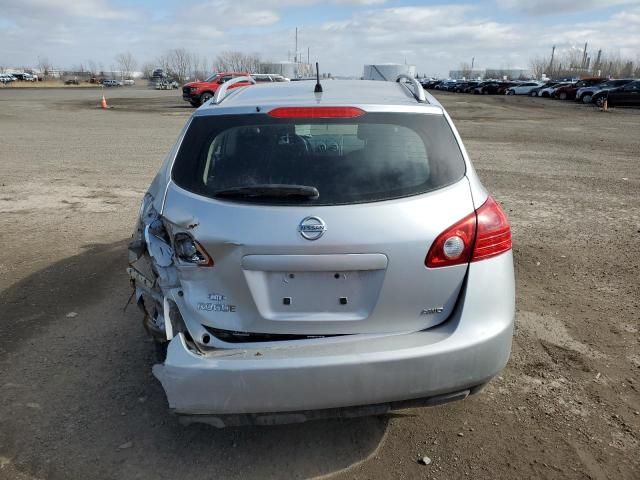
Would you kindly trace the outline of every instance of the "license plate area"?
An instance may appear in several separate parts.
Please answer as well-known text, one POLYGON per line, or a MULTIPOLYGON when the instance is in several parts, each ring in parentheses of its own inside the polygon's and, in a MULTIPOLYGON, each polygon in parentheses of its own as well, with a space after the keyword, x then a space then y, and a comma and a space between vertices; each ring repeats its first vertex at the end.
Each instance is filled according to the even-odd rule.
POLYGON ((271 320, 296 321, 345 321, 364 320, 370 315, 377 301, 384 276, 384 270, 355 270, 343 271, 245 271, 250 288, 259 311, 264 318, 271 320))

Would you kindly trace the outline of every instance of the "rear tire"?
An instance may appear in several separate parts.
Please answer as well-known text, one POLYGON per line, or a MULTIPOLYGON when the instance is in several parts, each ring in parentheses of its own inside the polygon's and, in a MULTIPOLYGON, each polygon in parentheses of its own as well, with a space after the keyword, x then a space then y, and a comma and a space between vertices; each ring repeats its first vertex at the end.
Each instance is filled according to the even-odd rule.
POLYGON ((595 99, 595 103, 598 107, 602 108, 604 105, 605 98, 604 96, 600 96, 595 99))
POLYGON ((507 90, 506 93, 506 95, 515 95, 515 92, 512 90, 507 90))
POLYGON ((586 94, 581 97, 581 99, 582 103, 587 104, 591 103, 593 96, 589 94, 586 94))

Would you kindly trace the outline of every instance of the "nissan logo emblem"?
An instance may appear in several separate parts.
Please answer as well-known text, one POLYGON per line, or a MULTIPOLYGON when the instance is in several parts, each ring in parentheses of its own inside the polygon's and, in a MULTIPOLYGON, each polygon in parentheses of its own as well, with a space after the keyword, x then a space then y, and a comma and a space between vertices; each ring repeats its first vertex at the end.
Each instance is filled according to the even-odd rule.
POLYGON ((324 233, 327 229, 326 225, 324 221, 318 217, 310 216, 303 219, 300 223, 298 227, 299 232, 302 237, 308 240, 316 240, 320 238, 324 233))

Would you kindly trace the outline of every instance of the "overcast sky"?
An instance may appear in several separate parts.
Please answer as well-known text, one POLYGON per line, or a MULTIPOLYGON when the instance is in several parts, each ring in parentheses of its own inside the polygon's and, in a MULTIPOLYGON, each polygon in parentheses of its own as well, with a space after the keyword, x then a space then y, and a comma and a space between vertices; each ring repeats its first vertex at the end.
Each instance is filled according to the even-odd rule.
POLYGON ((219 52, 229 50, 257 53, 266 60, 286 60, 289 52, 293 55, 295 26, 299 27, 299 51, 310 48, 312 61, 319 60, 322 71, 340 75, 361 75, 363 64, 392 62, 416 64, 419 73, 442 75, 475 57, 475 66, 499 68, 528 67, 531 56, 549 53, 554 43, 560 48, 582 47, 586 40, 594 52, 599 48, 640 61, 640 0, 487 0, 481 1, 327 0, 219 0, 199 2, 156 0, 0 0, 0 66, 35 66, 39 56, 46 56, 55 67, 66 68, 93 61, 107 69, 115 65, 114 54, 131 51, 140 64, 151 61, 170 48, 183 47, 212 61, 219 52))

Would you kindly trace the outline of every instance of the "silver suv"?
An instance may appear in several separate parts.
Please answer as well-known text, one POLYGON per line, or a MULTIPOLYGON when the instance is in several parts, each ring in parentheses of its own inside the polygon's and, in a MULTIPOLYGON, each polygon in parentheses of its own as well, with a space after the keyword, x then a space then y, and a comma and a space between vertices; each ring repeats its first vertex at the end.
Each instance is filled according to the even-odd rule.
POLYGON ((244 76, 221 85, 213 99, 193 113, 145 196, 130 251, 129 271, 146 328, 158 343, 163 360, 152 369, 166 391, 170 407, 186 421, 208 422, 216 426, 296 422, 329 416, 377 414, 411 405, 431 405, 464 398, 476 392, 504 367, 510 354, 514 314, 514 279, 510 228, 504 212, 481 185, 457 132, 444 108, 414 80, 404 76, 397 82, 357 81, 327 81, 317 93, 311 81, 272 83, 228 89, 236 82, 254 80, 244 76))

